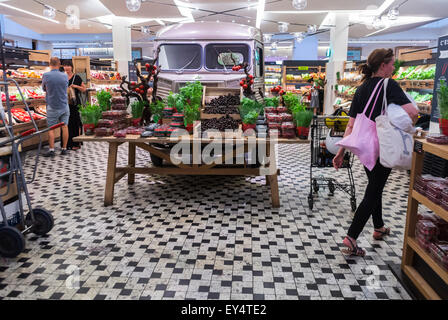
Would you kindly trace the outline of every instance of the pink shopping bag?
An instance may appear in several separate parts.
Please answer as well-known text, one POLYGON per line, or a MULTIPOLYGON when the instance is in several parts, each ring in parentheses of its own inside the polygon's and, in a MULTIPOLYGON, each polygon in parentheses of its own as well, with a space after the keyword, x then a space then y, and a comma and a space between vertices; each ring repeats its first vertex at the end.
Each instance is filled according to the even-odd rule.
POLYGON ((384 79, 379 81, 374 90, 362 113, 359 113, 356 117, 352 131, 350 135, 344 138, 335 145, 345 148, 356 155, 364 166, 370 171, 373 169, 379 156, 379 142, 376 127, 376 123, 370 119, 381 91, 384 84, 384 79), (370 115, 367 118, 366 112, 374 96, 376 96, 370 115))

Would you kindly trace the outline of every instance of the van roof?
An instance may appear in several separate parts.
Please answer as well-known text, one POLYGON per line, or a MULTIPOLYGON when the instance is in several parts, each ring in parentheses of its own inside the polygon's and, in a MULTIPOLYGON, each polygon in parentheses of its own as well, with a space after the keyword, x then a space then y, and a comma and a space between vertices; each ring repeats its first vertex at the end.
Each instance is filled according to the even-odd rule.
POLYGON ((181 23, 166 27, 160 30, 157 34, 155 40, 231 40, 257 40, 262 42, 262 35, 260 30, 254 27, 235 23, 217 22, 189 22, 185 23, 181 23))

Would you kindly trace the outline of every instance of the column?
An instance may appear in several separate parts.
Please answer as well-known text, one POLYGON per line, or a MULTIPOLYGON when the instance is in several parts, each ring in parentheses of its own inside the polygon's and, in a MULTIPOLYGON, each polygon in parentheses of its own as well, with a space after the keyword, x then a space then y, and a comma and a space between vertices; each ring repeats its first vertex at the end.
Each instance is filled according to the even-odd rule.
POLYGON ((128 19, 117 17, 113 19, 112 35, 113 37, 113 42, 114 60, 118 62, 118 71, 122 76, 126 75, 129 76, 128 62, 132 60, 131 25, 128 21, 128 19))
POLYGON ((326 69, 327 81, 325 92, 324 113, 326 114, 330 114, 334 112, 333 104, 335 99, 334 89, 337 82, 336 73, 339 72, 343 75, 344 62, 347 58, 348 44, 349 18, 349 14, 334 14, 332 21, 334 26, 330 31, 330 45, 331 55, 326 69))

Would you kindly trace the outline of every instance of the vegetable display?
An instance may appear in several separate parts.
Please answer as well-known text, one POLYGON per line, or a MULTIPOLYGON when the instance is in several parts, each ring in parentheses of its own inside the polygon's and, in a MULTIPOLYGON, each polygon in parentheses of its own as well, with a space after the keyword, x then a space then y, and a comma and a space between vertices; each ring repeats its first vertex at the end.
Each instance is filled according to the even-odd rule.
POLYGON ((104 90, 100 90, 96 95, 96 97, 98 101, 99 106, 101 107, 102 111, 106 111, 110 110, 111 104, 111 100, 112 96, 111 93, 104 90))
POLYGON ((258 101, 247 98, 243 98, 241 102, 240 111, 241 118, 244 119, 249 112, 254 111, 258 113, 259 115, 263 110, 263 105, 260 103, 258 101))
POLYGON ((97 126, 98 122, 102 115, 102 110, 100 106, 98 105, 93 105, 89 103, 86 104, 80 108, 80 112, 83 124, 89 124, 97 126))
POLYGON ((448 86, 445 80, 440 80, 440 87, 437 91, 438 95, 438 105, 440 110, 441 118, 444 119, 448 119, 448 86))
POLYGON ((236 120, 227 115, 225 117, 209 119, 201 120, 201 131, 204 131, 203 132, 207 130, 213 129, 221 131, 229 130, 230 129, 235 130, 239 128, 240 120, 236 120))
POLYGON ((236 95, 229 94, 225 96, 220 96, 216 98, 212 99, 208 105, 217 107, 218 106, 232 106, 239 105, 240 103, 240 97, 237 93, 236 95))
POLYGON ((253 110, 249 112, 243 117, 242 122, 245 124, 256 124, 259 114, 257 111, 253 110))
POLYGON ((131 110, 132 118, 134 119, 138 119, 142 117, 143 110, 145 106, 145 103, 141 101, 136 101, 131 104, 131 110))
POLYGON ((279 104, 279 99, 277 97, 273 97, 271 98, 264 98, 264 103, 266 107, 273 107, 277 108, 279 104))

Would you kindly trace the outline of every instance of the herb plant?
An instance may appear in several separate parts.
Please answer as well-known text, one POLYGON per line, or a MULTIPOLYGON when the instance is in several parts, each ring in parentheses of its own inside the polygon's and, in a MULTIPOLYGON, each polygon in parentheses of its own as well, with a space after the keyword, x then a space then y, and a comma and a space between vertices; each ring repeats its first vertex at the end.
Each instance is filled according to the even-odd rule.
POLYGON ((98 101, 99 106, 101 107, 102 111, 106 111, 110 110, 111 106, 111 100, 112 96, 111 93, 104 90, 102 90, 98 92, 96 96, 98 101))
POLYGON ((440 88, 437 90, 438 94, 438 105, 440 110, 441 118, 444 119, 448 119, 448 85, 447 85, 445 80, 440 80, 440 88))
POLYGON ((80 113, 82 121, 85 124, 92 124, 96 126, 102 114, 102 108, 98 105, 93 105, 89 103, 84 104, 80 109, 80 113))
POLYGON ((143 101, 136 101, 131 104, 131 110, 132 118, 134 119, 138 119, 142 117, 144 106, 145 108, 145 102, 143 101))
POLYGON ((259 113, 257 111, 253 110, 249 112, 243 117, 242 122, 245 124, 255 124, 258 118, 259 113))

